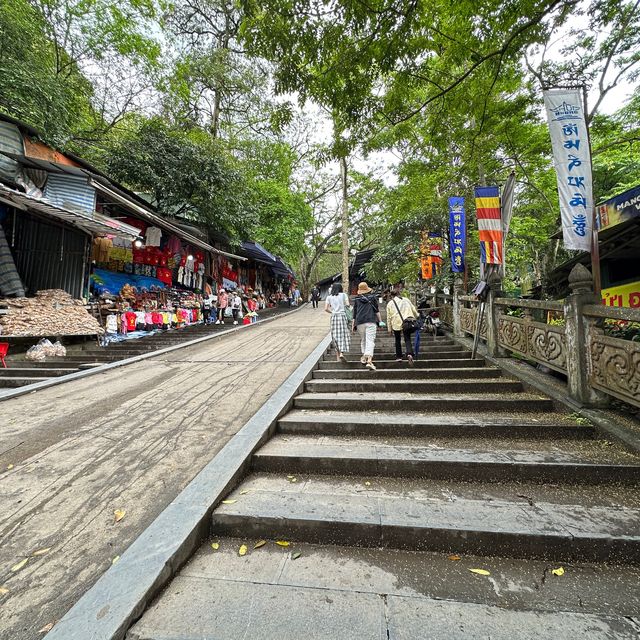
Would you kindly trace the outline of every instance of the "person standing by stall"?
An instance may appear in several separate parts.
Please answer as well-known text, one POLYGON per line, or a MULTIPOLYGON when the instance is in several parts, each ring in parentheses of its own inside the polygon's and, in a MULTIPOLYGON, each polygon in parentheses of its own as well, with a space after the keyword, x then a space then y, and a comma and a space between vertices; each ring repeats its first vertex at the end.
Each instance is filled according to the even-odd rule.
POLYGON ((218 294, 218 301, 217 305, 218 313, 218 319, 216 320, 216 324, 224 324, 224 319, 229 300, 228 296, 224 288, 220 288, 218 294))
POLYGON ((376 368, 373 362, 377 327, 381 320, 377 299, 372 290, 365 281, 358 284, 357 296, 354 298, 353 313, 353 330, 357 330, 360 334, 361 338, 361 347, 362 355, 361 362, 370 370, 375 371, 376 368))
POLYGON ((231 293, 231 307, 233 318, 233 324, 237 326, 239 317, 241 314, 242 303, 242 299, 238 290, 231 293))

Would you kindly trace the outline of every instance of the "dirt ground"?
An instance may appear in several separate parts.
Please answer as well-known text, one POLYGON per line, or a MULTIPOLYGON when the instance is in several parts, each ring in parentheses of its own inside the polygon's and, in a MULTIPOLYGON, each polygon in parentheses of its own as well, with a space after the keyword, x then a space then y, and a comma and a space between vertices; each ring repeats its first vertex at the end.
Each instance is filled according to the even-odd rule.
POLYGON ((47 625, 58 620, 241 427, 328 333, 328 316, 321 310, 306 307, 295 313, 228 336, 84 379, 0 403, 0 637, 21 640, 41 638, 47 625), (115 510, 125 515, 116 523, 115 510))

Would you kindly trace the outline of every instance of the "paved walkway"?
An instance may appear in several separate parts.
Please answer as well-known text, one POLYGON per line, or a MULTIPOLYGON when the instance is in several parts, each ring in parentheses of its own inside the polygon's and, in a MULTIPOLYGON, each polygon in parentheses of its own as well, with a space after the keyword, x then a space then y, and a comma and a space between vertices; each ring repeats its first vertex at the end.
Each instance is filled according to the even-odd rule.
POLYGON ((219 339, 3 403, 0 456, 0 586, 10 591, 0 595, 0 628, 4 637, 19 640, 42 638, 41 628, 60 618, 234 434, 318 344, 328 331, 328 317, 320 310, 307 309, 219 339), (126 511, 122 520, 115 524, 114 510, 126 511), (26 558, 27 563, 13 571, 26 558))

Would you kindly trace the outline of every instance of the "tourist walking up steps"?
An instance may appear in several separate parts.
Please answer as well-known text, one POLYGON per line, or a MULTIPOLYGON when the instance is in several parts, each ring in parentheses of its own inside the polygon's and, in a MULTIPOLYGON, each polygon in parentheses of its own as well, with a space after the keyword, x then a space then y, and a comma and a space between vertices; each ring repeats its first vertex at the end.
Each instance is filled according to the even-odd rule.
POLYGON ((369 370, 376 370, 373 360, 377 326, 381 321, 377 299, 372 290, 366 282, 360 282, 358 288, 357 295, 354 299, 353 312, 353 331, 357 329, 361 337, 361 346, 362 356, 361 361, 369 370))
POLYGON ((311 299, 312 303, 314 309, 318 307, 318 303, 321 297, 320 289, 319 289, 317 285, 312 289, 311 295, 311 299))
POLYGON ((341 284, 337 283, 332 286, 331 294, 327 298, 325 304, 325 311, 331 314, 331 332, 332 340, 336 349, 338 361, 347 362, 345 355, 350 349, 351 336, 347 314, 350 309, 350 305, 348 297, 344 292, 341 284))
POLYGON ((415 307, 411 301, 401 295, 401 290, 397 288, 387 306, 387 321, 389 333, 393 333, 395 337, 395 345, 396 361, 402 361, 403 357, 401 341, 402 337, 404 337, 407 361, 410 367, 414 365, 414 353, 412 343, 412 335, 416 329, 416 321, 419 316, 415 307))

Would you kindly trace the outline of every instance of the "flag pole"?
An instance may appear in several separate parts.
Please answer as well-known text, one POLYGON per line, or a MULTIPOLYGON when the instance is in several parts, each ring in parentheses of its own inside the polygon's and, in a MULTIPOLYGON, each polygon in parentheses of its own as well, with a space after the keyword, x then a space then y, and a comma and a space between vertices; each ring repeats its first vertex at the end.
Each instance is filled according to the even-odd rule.
MULTIPOLYGON (((593 186, 593 179, 592 177, 591 192, 591 264, 594 285, 594 291, 599 301, 601 301, 601 292, 602 288, 600 263, 599 240, 597 225, 596 207, 593 186)), ((581 85, 583 96, 583 104, 589 154, 589 158, 593 177, 593 160, 588 118, 588 110, 586 85, 581 85)))

